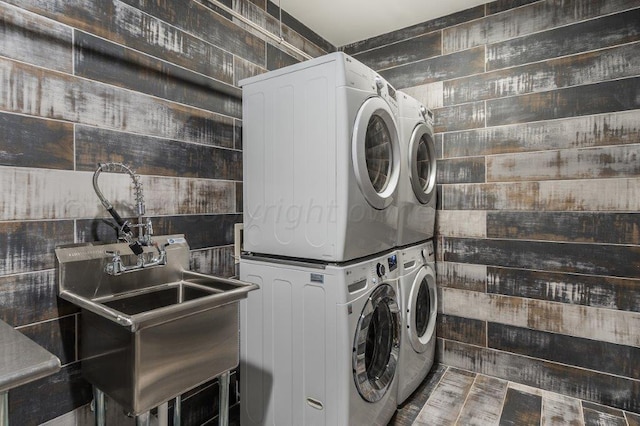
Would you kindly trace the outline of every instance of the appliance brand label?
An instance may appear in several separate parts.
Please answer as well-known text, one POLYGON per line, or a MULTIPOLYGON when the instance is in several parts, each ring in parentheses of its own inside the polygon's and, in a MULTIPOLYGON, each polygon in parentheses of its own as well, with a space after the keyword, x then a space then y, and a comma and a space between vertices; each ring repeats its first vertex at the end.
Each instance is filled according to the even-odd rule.
POLYGON ((310 281, 323 284, 324 282, 324 276, 323 274, 311 273, 310 276, 310 281))

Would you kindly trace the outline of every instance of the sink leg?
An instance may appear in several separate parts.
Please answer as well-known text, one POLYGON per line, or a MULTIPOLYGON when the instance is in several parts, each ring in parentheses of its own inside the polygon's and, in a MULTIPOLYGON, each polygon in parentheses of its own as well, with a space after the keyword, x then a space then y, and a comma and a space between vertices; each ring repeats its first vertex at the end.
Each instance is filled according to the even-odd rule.
POLYGON ((158 406, 158 426, 168 426, 168 402, 166 402, 158 406))
POLYGON ((150 426, 150 421, 151 415, 149 411, 139 415, 135 417, 136 422, 136 426, 150 426))
POLYGON ((0 426, 9 426, 9 413, 8 396, 8 392, 2 392, 0 395, 0 426))
POLYGON ((180 395, 175 398, 174 404, 173 425, 176 426, 180 426, 181 424, 181 397, 180 395))
POLYGON ((93 389, 94 396, 95 424, 97 426, 106 426, 106 415, 105 396, 103 392, 94 386, 93 389))
POLYGON ((228 426, 229 392, 229 378, 230 374, 228 371, 219 376, 219 426, 228 426))

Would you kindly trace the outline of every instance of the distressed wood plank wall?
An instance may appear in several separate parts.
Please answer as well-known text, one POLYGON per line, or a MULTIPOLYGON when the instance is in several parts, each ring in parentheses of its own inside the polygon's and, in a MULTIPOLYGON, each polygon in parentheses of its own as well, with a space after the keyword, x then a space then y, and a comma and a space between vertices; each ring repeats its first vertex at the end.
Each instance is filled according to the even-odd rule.
MULTIPOLYGON (((437 214, 437 267, 440 301, 438 330, 442 363, 640 413, 640 128, 640 3, 636 0, 501 0, 341 48, 379 71, 397 87, 434 109, 438 154, 439 204, 437 214)), ((511 413, 515 423, 528 419, 527 407, 538 402, 521 400, 523 410, 511 413)), ((505 397, 518 401, 523 398, 514 392, 505 397)))
MULTIPOLYGON (((207 0, 173 2, 138 0, 1 0, 0 11, 0 317, 61 358, 63 368, 59 374, 13 390, 10 395, 10 419, 12 424, 37 424, 60 417, 59 423, 88 424, 91 387, 82 379, 76 346, 79 309, 58 298, 54 248, 61 244, 90 241, 113 241, 117 233, 93 191, 90 178, 98 162, 117 161, 129 164, 142 176, 147 211, 157 234, 184 233, 191 246, 191 267, 199 272, 234 275, 234 224, 242 221, 242 107, 239 80, 300 60, 236 21, 207 0)), ((217 384, 211 382, 185 395, 183 425, 207 424, 216 416, 217 384)), ((336 48, 289 15, 283 12, 283 38, 315 57, 336 48)), ((279 33, 279 8, 266 0, 222 1, 266 29, 279 33)), ((124 216, 134 216, 131 187, 125 175, 102 174, 99 181, 104 193, 124 216)), ((121 410, 113 410, 109 416, 122 416, 121 410)), ((110 422, 121 424, 122 419, 111 418, 110 422)))

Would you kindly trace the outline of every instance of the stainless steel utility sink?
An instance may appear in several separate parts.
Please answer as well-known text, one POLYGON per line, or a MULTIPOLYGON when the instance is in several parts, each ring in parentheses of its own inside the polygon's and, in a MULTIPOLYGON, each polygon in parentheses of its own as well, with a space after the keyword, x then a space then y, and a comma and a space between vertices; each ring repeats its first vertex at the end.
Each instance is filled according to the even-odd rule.
MULTIPOLYGON (((58 247, 56 253, 59 264, 59 295, 82 308, 79 343, 83 374, 88 381, 115 400, 133 415, 141 414, 237 366, 239 345, 238 302, 258 286, 237 280, 212 276, 189 271, 189 247, 181 234, 153 238, 161 246, 166 246, 167 264, 114 275, 106 274, 105 267, 113 257, 106 252, 119 251, 125 264, 135 263, 135 256, 124 256, 129 249, 127 244, 86 244, 58 247)), ((145 251, 152 252, 155 248, 145 246, 145 251)))

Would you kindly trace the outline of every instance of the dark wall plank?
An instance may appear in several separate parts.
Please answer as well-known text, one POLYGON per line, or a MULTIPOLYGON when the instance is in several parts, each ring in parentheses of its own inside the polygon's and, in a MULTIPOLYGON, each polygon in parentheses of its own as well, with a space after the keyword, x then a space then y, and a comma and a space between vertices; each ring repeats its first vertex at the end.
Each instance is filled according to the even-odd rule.
POLYGON ((382 47, 353 55, 356 59, 375 70, 380 70, 410 63, 441 55, 441 32, 432 32, 382 47))
POLYGON ((58 298, 57 271, 52 269, 46 271, 0 277, 0 292, 2 296, 0 300, 0 319, 15 327, 56 318, 77 312, 80 310, 70 303, 58 298))
POLYGON ((640 143, 640 110, 635 110, 591 116, 567 118, 560 120, 504 126, 453 133, 447 133, 443 135, 443 158, 546 150, 640 143))
POLYGON ((71 73, 73 69, 72 60, 72 32, 70 28, 4 3, 0 3, 0 55, 16 60, 65 72, 71 73))
POLYGON ((73 230, 74 226, 73 221, 33 221, 31 222, 0 222, 0 259, 4 259, 0 266, 0 275, 4 275, 49 269, 56 267, 54 250, 57 245, 74 243, 73 230))
MULTIPOLYGON (((119 132, 87 126, 76 126, 76 166, 78 170, 94 171, 98 162, 117 161, 130 165, 140 174, 208 179, 242 180, 242 152, 234 150, 181 142, 136 134, 119 132)), ((233 133, 233 128, 219 128, 220 132, 233 133)), ((225 135, 219 139, 233 141, 233 136, 225 135)))
POLYGON ((485 126, 486 110, 485 102, 475 102, 466 104, 448 107, 440 108, 434 110, 434 128, 435 132, 448 132, 481 128, 485 126))
POLYGON ((467 157, 463 158, 459 158, 440 160, 437 161, 437 182, 441 184, 470 183, 476 183, 485 182, 485 157, 467 157))
MULTIPOLYGON (((628 11, 546 31, 515 39, 502 42, 487 46, 487 70, 494 70, 592 50, 640 40, 640 9, 634 9, 628 11)), ((596 4, 606 7, 610 5, 616 7, 618 2, 624 7, 638 7, 637 2, 630 0, 613 1, 597 0, 596 4)), ((597 17, 601 14, 595 6, 592 10, 598 12, 592 15, 597 17)), ((556 4, 548 3, 548 8, 555 8, 556 4)))
POLYGON ((395 88, 400 89, 453 78, 476 74, 484 72, 485 68, 484 47, 479 47, 461 52, 432 58, 387 69, 379 73, 392 84, 395 88))
POLYGON ((627 423, 624 418, 613 416, 609 414, 591 409, 583 408, 584 418, 584 422, 585 426, 598 426, 602 425, 613 426, 627 426, 627 423))
POLYGON ((637 76, 640 68, 640 43, 630 44, 532 64, 504 70, 500 70, 444 82, 444 105, 451 105, 473 101, 525 94, 552 90, 560 88, 595 83, 620 78, 637 76))
POLYGON ((268 43, 267 46, 267 54, 266 67, 269 71, 281 68, 301 62, 294 57, 287 53, 282 51, 272 44, 268 43))
POLYGON ((64 365, 77 361, 76 350, 76 316, 73 315, 51 321, 42 322, 19 328, 19 331, 60 359, 61 364, 64 365))
MULTIPOLYGON (((239 118, 242 112, 240 90, 222 81, 233 82, 232 67, 218 64, 215 58, 208 58, 212 68, 222 70, 215 76, 219 81, 160 60, 127 48, 76 30, 74 40, 76 48, 74 58, 75 74, 94 80, 116 85, 162 98, 239 118)), ((232 55, 226 52, 224 62, 233 64, 232 55)))
POLYGON ((629 426, 640 426, 640 414, 637 414, 625 412, 625 417, 629 426))
POLYGON ((544 270, 554 272, 569 272, 599 275, 636 278, 640 269, 640 246, 628 246, 562 243, 549 242, 503 240, 484 240, 457 238, 447 238, 444 242, 444 261, 460 262, 528 269, 544 270))
POLYGON ((504 407, 499 422, 500 426, 535 425, 539 425, 541 421, 542 400, 541 396, 521 391, 516 389, 508 388, 505 396, 504 407))
POLYGON ((233 246, 226 246, 192 251, 190 258, 190 269, 202 273, 216 275, 224 277, 238 276, 234 259, 234 250, 233 246))
POLYGON ((619 80, 555 90, 549 92, 537 93, 487 101, 487 126, 494 126, 521 123, 611 112, 640 109, 640 78, 628 78, 619 80))
POLYGON ((437 336, 444 339, 453 340, 479 346, 486 346, 487 342, 486 322, 457 316, 443 314, 438 316, 437 329, 437 336))
POLYGON ((484 6, 482 5, 459 12, 402 29, 350 44, 341 48, 346 54, 353 54, 380 47, 385 45, 404 40, 424 34, 444 29, 444 28, 467 22, 484 16, 484 6))
POLYGON ((60 73, 38 69, 19 63, 0 58, 0 86, 13 88, 16 96, 0 97, 0 108, 8 111, 75 122, 109 128, 211 145, 232 146, 233 131, 226 132, 222 141, 219 127, 226 126, 231 129, 234 122, 232 118, 123 89, 60 73))
MULTIPOLYGON (((445 53, 467 49, 475 46, 493 43, 518 37, 522 40, 527 38, 522 36, 539 32, 560 26, 565 25, 627 9, 638 6, 634 0, 575 0, 560 3, 543 1, 507 11, 503 13, 490 15, 483 19, 476 20, 465 24, 445 29, 443 43, 445 53)), ((507 57, 508 53, 488 51, 488 59, 507 57)), ((530 42, 519 45, 528 50, 537 47, 530 42)), ((582 49, 576 51, 590 50, 581 45, 582 49)), ((563 41, 560 36, 557 41, 559 44, 563 41)), ((519 53, 514 49, 514 54, 519 53)))
POLYGON ((53 375, 16 388, 11 391, 9 402, 9 423, 16 425, 36 425, 57 417, 90 402, 92 398, 92 389, 90 384, 83 379, 79 363, 74 363, 64 367, 57 373, 53 375), (34 398, 37 398, 37 403, 34 403, 34 398))
POLYGON ((640 312, 640 281, 636 278, 632 279, 559 273, 505 268, 487 267, 487 292, 519 297, 595 307, 600 307, 625 311, 640 312))
POLYGON ((73 125, 58 121, 40 119, 19 115, 0 113, 0 165, 23 167, 30 167, 73 170, 73 125))
POLYGON ((501 211, 499 212, 487 212, 487 238, 494 238, 582 242, 640 245, 640 213, 571 212, 515 212, 501 211))
MULTIPOLYGON (((208 247, 227 245, 234 243, 234 224, 242 221, 242 215, 233 214, 225 215, 190 215, 155 217, 149 217, 152 221, 155 235, 161 235, 184 234, 192 250, 208 247)), ((117 239, 117 234, 111 219, 86 219, 77 221, 78 242, 93 241, 112 242, 117 239)), ((136 219, 132 218, 134 224, 136 219)))
POLYGON ((451 341, 445 341, 443 363, 456 367, 473 371, 566 395, 636 412, 640 409, 640 382, 580 368, 572 367, 518 355, 451 341))
POLYGON ((267 71, 266 68, 256 65, 250 62, 236 56, 234 59, 234 85, 240 86, 239 82, 244 79, 258 75, 267 71))
POLYGON ((640 357, 640 348, 569 336, 524 328, 489 322, 487 335, 488 347, 504 351, 583 368, 635 379, 640 379, 640 365, 637 361, 640 357))
POLYGON ((487 15, 498 13, 518 7, 542 0, 497 0, 492 2, 485 4, 486 10, 487 15))

